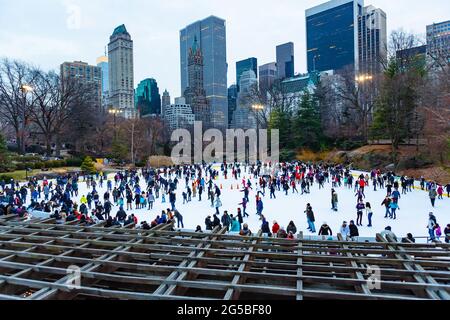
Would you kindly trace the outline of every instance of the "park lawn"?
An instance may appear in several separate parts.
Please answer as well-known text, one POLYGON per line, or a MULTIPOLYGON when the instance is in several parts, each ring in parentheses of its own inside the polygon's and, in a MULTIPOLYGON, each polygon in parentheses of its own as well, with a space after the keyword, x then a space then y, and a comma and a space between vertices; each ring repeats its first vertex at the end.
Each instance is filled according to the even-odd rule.
MULTIPOLYGON (((80 170, 80 168, 78 167, 61 167, 63 168, 58 168, 50 169, 47 171, 43 171, 39 169, 35 169, 31 171, 28 172, 28 177, 33 176, 38 174, 53 173, 64 173, 68 171, 73 171, 80 170)), ((26 179, 26 174, 25 170, 19 170, 15 171, 6 173, 2 173, 5 175, 11 176, 17 181, 25 181, 26 179)))

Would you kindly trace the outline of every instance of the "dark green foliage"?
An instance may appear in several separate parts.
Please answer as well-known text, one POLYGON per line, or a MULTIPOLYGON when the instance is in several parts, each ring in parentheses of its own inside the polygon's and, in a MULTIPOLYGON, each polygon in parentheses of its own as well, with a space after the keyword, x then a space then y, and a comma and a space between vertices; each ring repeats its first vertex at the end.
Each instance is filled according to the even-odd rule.
POLYGON ((383 85, 381 88, 376 105, 371 131, 372 137, 376 139, 385 138, 391 140, 392 152, 392 160, 396 165, 398 160, 398 149, 401 142, 408 138, 414 137, 415 132, 420 128, 415 128, 414 122, 417 106, 418 98, 417 85, 422 76, 421 72, 414 70, 400 68, 396 60, 391 60, 385 72, 383 85))
POLYGON ((0 135, 0 172, 6 172, 12 170, 13 168, 10 155, 7 149, 6 142, 2 135, 0 135))
POLYGON ((114 160, 121 161, 127 159, 129 152, 127 145, 125 142, 118 138, 114 138, 112 144, 112 149, 111 158, 116 159, 114 160))
POLYGON ((325 143, 325 139, 321 122, 320 110, 316 98, 306 90, 303 95, 293 120, 294 142, 296 148, 307 148, 319 152, 325 143))

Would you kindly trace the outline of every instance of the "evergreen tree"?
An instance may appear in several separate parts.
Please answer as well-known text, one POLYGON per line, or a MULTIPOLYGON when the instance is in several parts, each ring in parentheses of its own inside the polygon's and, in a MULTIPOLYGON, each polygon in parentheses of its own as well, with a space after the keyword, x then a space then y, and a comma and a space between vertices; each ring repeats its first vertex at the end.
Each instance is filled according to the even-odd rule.
POLYGON ((320 111, 316 97, 305 90, 304 94, 303 94, 293 121, 295 147, 300 148, 309 148, 314 151, 318 151, 322 148, 324 141, 324 136, 321 121, 321 116, 320 111))
POLYGON ((83 161, 81 165, 81 170, 84 172, 91 174, 96 172, 96 171, 93 159, 91 157, 87 156, 83 161))
POLYGON ((118 138, 114 138, 112 142, 112 152, 111 157, 117 161, 121 161, 126 159, 128 155, 128 151, 127 144, 123 139, 118 138))
MULTIPOLYGON (((272 129, 279 129, 279 146, 280 150, 292 149, 295 148, 292 137, 292 116, 290 111, 282 110, 278 108, 273 110, 270 114, 269 119, 269 131, 272 129)), ((269 134, 270 137, 270 131, 269 134)))
POLYGON ((9 153, 7 149, 6 142, 3 136, 1 134, 0 136, 0 172, 5 172, 9 171, 13 169, 13 165, 11 161, 9 153))
POLYGON ((371 130, 373 137, 378 139, 382 138, 386 138, 391 141, 392 155, 392 160, 396 165, 398 158, 398 151, 400 143, 413 135, 413 122, 418 99, 417 86, 417 82, 421 76, 420 70, 402 68, 396 60, 392 59, 389 63, 384 75, 384 81, 376 105, 374 115, 374 119, 371 130))

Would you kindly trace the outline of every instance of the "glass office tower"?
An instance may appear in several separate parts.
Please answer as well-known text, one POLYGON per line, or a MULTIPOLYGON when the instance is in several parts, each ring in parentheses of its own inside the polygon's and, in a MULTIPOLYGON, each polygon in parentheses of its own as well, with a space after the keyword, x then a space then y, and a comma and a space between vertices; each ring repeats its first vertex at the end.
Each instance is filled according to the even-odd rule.
POLYGON ((364 5, 363 0, 333 0, 306 10, 307 56, 308 72, 334 70, 339 70, 349 66, 358 70, 359 59, 358 44, 358 17, 362 14, 364 5))
POLYGON ((291 41, 287 43, 283 44, 276 47, 277 73, 277 78, 280 79, 289 78, 294 76, 294 45, 291 41))
POLYGON ((139 112, 142 117, 153 115, 157 115, 161 114, 161 97, 159 91, 158 85, 155 79, 149 78, 140 82, 135 92, 135 98, 136 108, 139 112))
POLYGON ((198 40, 198 44, 203 55, 204 73, 204 88, 210 109, 212 126, 219 129, 226 129, 228 125, 227 71, 226 52, 226 33, 225 20, 212 16, 207 18, 189 25, 180 31, 180 54, 181 76, 181 90, 182 94, 189 85, 188 68, 188 62, 189 50, 194 42, 195 36, 198 40))
POLYGON ((256 76, 257 78, 258 76, 258 67, 257 58, 252 57, 244 60, 238 61, 236 64, 236 83, 238 87, 238 91, 240 91, 239 87, 241 75, 246 71, 252 70, 256 76))

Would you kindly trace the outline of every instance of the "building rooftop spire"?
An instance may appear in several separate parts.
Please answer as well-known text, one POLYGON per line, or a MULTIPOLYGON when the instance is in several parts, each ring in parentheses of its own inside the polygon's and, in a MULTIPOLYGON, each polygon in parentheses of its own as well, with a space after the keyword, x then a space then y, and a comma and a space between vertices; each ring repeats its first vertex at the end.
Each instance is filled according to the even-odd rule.
POLYGON ((197 38, 198 37, 194 36, 194 42, 192 47, 192 51, 195 53, 197 52, 198 48, 197 38))
POLYGON ((124 24, 121 25, 115 28, 114 33, 113 31, 113 35, 124 34, 128 34, 127 30, 124 24))

